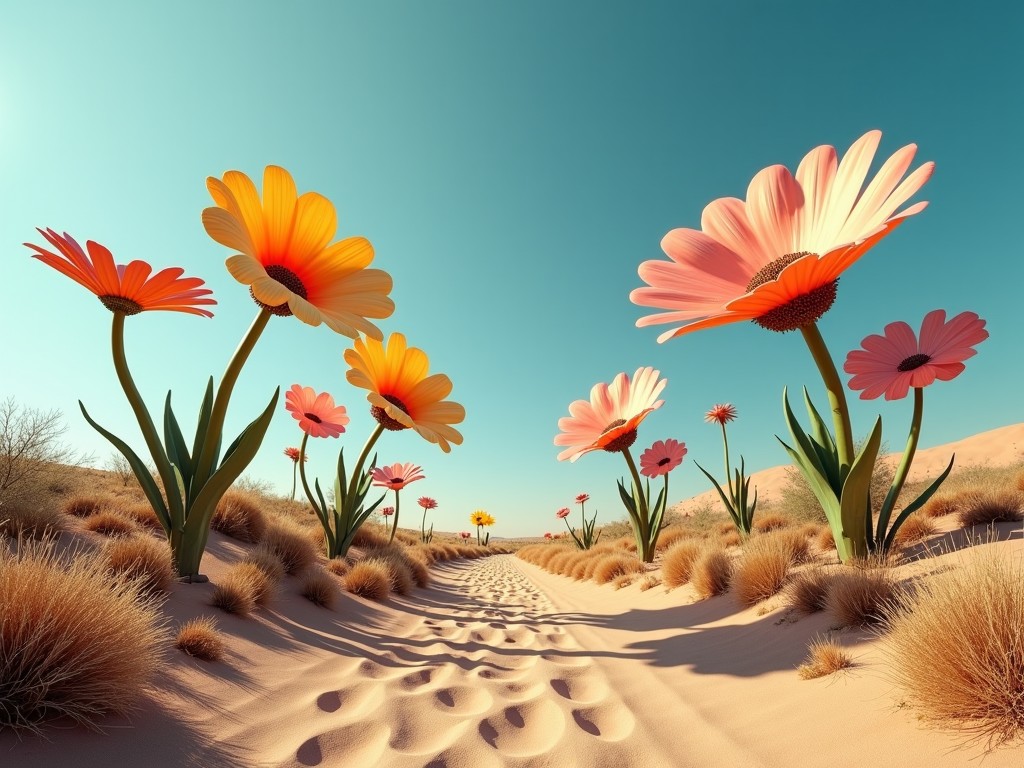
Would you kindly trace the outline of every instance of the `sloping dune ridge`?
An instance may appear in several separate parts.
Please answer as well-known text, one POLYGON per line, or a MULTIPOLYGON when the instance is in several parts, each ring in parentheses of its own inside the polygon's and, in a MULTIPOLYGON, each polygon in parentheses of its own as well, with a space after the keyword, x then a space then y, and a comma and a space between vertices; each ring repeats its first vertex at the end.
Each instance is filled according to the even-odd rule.
MULTIPOLYGON (((982 754, 957 736, 922 727, 890 680, 884 640, 865 630, 835 630, 828 615, 794 616, 777 599, 746 609, 730 594, 699 601, 690 587, 641 591, 637 583, 619 590, 554 575, 509 554, 434 565, 432 585, 378 604, 345 594, 333 611, 314 607, 300 596, 296 579, 290 577, 271 605, 242 620, 209 607, 210 592, 227 567, 245 553, 245 546, 214 533, 204 566, 212 584, 174 586, 164 608, 174 626, 196 616, 212 615, 228 641, 225 661, 206 664, 169 648, 162 676, 131 721, 109 718, 100 734, 73 727, 47 728, 44 738, 0 734, 0 765, 33 768, 76 766, 347 768, 590 768, 768 767, 964 766, 982 754), (856 666, 837 675, 805 682, 796 672, 811 639, 831 631, 852 654, 856 666)), ((954 449, 965 463, 1011 464, 1023 459, 1024 425, 1014 425, 919 453, 917 475, 932 475, 954 449)), ((1021 765, 1020 746, 995 750, 980 763, 990 768, 1021 765)), ((1024 546, 1019 530, 1006 530, 1003 541, 988 545, 1022 558, 1024 546)), ((940 554, 915 567, 941 570, 971 555, 964 551, 940 554)))

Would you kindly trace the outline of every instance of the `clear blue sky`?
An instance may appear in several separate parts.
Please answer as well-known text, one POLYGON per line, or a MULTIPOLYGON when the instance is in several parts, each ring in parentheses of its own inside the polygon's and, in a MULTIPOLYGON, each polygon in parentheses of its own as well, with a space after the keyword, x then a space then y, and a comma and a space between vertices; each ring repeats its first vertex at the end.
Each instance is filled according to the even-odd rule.
MULTIPOLYGON (((866 336, 901 318, 916 327, 929 309, 974 310, 987 319, 991 336, 960 378, 927 390, 923 447, 1022 420, 1020 175, 1024 167, 1020 45, 1024 16, 1019 3, 962 4, 922 2, 410 2, 182 2, 173 4, 4 2, 0 41, 0 236, 5 303, 0 395, 66 413, 71 441, 105 460, 111 449, 77 413, 79 397, 100 422, 144 449, 109 360, 110 314, 85 290, 32 258, 21 243, 40 240, 33 227, 50 227, 106 244, 122 263, 136 257, 205 278, 219 302, 214 319, 149 312, 127 321, 128 355, 140 388, 155 411, 169 387, 184 421, 191 423, 207 376, 218 376, 257 308, 222 265, 229 252, 206 236, 199 214, 210 202, 204 179, 235 168, 257 178, 271 162, 290 169, 301 191, 316 190, 331 199, 339 212, 339 235, 366 235, 376 247, 376 265, 394 275, 396 312, 381 328, 406 333, 454 383, 453 398, 466 406, 465 442, 446 455, 411 432, 386 435, 379 444, 381 462, 417 462, 428 476, 405 493, 436 497, 438 530, 469 529, 468 513, 481 507, 496 516, 495 536, 536 535, 560 526, 553 513, 586 490, 602 521, 624 517, 614 482, 626 469, 619 455, 591 454, 572 464, 555 461, 557 420, 596 383, 650 364, 667 376, 666 405, 643 424, 637 448, 673 436, 691 451, 672 479, 672 501, 708 489, 692 460, 720 467, 720 432, 701 417, 714 402, 732 401, 741 415, 729 428, 732 447, 754 470, 783 463, 780 393, 806 383, 823 403, 821 383, 801 339, 738 323, 657 345, 662 326, 638 330, 634 321, 648 311, 628 301, 640 261, 661 256, 659 241, 671 227, 699 227, 701 209, 714 197, 743 196, 751 176, 771 163, 794 167, 812 146, 832 143, 842 152, 867 129, 882 129, 881 160, 910 141, 938 168, 918 197, 932 203, 842 277, 837 301, 820 326, 838 362, 866 336)), ((332 392, 354 417, 343 439, 311 441, 311 470, 327 478, 342 444, 356 453, 372 426, 363 392, 344 382, 346 338, 290 319, 274 319, 242 375, 228 418, 232 435, 256 414, 274 390, 297 382, 332 392)), ((292 467, 281 450, 299 442, 299 432, 282 407, 249 473, 289 490, 292 467)), ((880 412, 893 450, 905 442, 911 402, 855 404, 853 429, 863 435, 880 412)))

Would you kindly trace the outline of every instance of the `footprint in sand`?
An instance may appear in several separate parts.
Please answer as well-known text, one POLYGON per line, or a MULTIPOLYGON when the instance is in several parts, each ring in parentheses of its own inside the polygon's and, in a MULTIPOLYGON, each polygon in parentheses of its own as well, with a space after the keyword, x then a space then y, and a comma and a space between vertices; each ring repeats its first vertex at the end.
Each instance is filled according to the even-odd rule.
POLYGON ((402 690, 413 692, 432 683, 437 684, 448 678, 452 673, 451 667, 437 667, 425 668, 415 672, 403 676, 399 681, 399 685, 402 690))
POLYGON ((566 668, 561 676, 550 680, 550 687, 560 696, 577 704, 593 704, 604 700, 609 694, 609 687, 603 676, 594 670, 587 668, 566 668))
POLYGON ((527 757, 544 753, 556 745, 565 733, 565 717, 561 709, 553 702, 545 698, 541 698, 506 707, 503 711, 481 721, 478 730, 484 741, 503 755, 510 757, 527 757))
POLYGON ((590 659, 586 657, 577 655, 559 654, 547 653, 549 654, 542 654, 540 658, 548 662, 558 666, 569 667, 577 667, 588 666, 592 663, 590 659))
POLYGON ((434 691, 434 702, 437 709, 454 715, 469 716, 485 713, 493 705, 494 697, 483 688, 466 686, 453 686, 434 691))
POLYGON ((317 699, 316 704, 320 711, 331 714, 339 713, 341 717, 362 717, 371 713, 379 707, 384 701, 384 691, 381 686, 370 682, 361 682, 333 691, 324 692, 317 699))
POLYGON ((628 708, 617 702, 608 702, 592 707, 573 710, 573 719, 580 728, 590 734, 607 741, 620 741, 632 734, 636 724, 635 716, 628 708))
POLYGON ((369 766, 378 764, 387 749, 389 730, 384 724, 372 722, 361 722, 328 731, 308 739, 297 749, 295 757, 298 764, 303 766, 336 765, 369 766))

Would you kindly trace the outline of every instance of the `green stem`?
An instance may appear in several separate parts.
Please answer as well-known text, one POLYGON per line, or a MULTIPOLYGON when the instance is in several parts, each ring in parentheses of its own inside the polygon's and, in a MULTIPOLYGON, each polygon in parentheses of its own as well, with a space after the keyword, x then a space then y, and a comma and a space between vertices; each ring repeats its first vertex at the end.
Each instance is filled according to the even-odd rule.
POLYGON ((178 485, 155 426, 128 368, 124 347, 124 312, 114 312, 111 341, 114 366, 121 386, 135 414, 139 426, 157 469, 163 485, 168 504, 172 530, 168 532, 173 551, 177 551, 184 528, 185 520, 183 502, 177 490, 178 485))
POLYGON ((641 557, 644 562, 649 562, 650 550, 650 519, 648 503, 636 465, 628 448, 624 448, 622 452, 630 471, 639 501, 640 509, 638 509, 640 525, 641 551, 641 557))
POLYGON ((198 480, 198 486, 202 487, 213 472, 217 459, 216 452, 218 452, 229 400, 240 372, 260 336, 268 324, 271 314, 267 309, 261 309, 237 348, 226 368, 216 394, 206 435, 200 452, 195 475, 198 480))
POLYGON ((308 499, 315 509, 319 509, 319 505, 312 493, 307 481, 304 466, 305 450, 309 436, 309 433, 304 433, 302 441, 300 445, 300 456, 298 464, 298 468, 304 491, 308 499))
POLYGON ((395 508, 394 519, 389 540, 389 544, 394 542, 400 511, 400 491, 396 489, 395 492, 396 499, 395 508))
POLYGON ((910 429, 906 446, 883 506, 878 525, 877 539, 880 545, 887 532, 889 517, 903 488, 913 460, 919 440, 923 411, 923 387, 914 387, 914 405, 910 429))
POLYGON ((426 534, 425 521, 427 512, 427 508, 425 506, 424 508, 421 525, 421 541, 426 544, 426 534))
POLYGON ((821 375, 826 388, 832 413, 840 466, 844 478, 852 464, 854 453, 853 440, 848 407, 844 388, 835 365, 816 324, 812 323, 801 327, 801 332, 821 375))
POLYGON ((728 444, 725 424, 723 420, 720 425, 723 435, 725 466, 727 483, 730 491, 730 498, 733 502, 735 507, 735 493, 734 493, 728 444))
POLYGON ((296 482, 297 468, 298 461, 293 463, 293 485, 291 493, 291 499, 293 502, 295 498, 296 486, 296 482))
MULTIPOLYGON (((348 498, 354 498, 363 473, 363 466, 371 448, 376 442, 384 431, 384 425, 378 424, 374 431, 368 439, 361 453, 358 458, 347 490, 348 498)), ((397 508, 396 510, 396 523, 397 521, 397 508)))
POLYGON ((478 523, 477 528, 477 532, 478 546, 482 545, 481 544, 481 539, 482 525, 478 523))

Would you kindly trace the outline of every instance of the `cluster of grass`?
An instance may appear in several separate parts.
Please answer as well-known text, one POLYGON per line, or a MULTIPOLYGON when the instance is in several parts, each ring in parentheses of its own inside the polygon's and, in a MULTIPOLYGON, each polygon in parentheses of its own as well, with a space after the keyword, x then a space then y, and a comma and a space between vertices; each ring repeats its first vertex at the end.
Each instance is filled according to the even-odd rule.
POLYGON ((804 679, 813 679, 833 674, 839 671, 853 666, 853 660, 840 644, 834 640, 824 639, 815 639, 808 647, 808 658, 798 669, 799 676, 804 679))
POLYGON ((600 584, 614 583, 617 589, 623 587, 626 581, 623 577, 645 572, 645 566, 635 554, 635 544, 629 539, 604 542, 588 550, 580 550, 570 544, 559 543, 543 544, 524 547, 517 552, 517 556, 550 572, 579 580, 590 580, 600 584))
POLYGON ((267 521, 260 508, 259 499, 253 494, 230 489, 220 500, 211 519, 211 529, 246 543, 258 543, 262 538, 267 528, 267 521))
POLYGON ((192 657, 210 662, 222 660, 224 653, 224 642, 223 637, 216 627, 216 623, 212 617, 202 617, 185 623, 178 630, 174 643, 175 647, 192 657))

